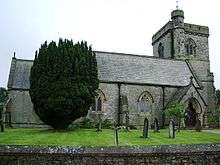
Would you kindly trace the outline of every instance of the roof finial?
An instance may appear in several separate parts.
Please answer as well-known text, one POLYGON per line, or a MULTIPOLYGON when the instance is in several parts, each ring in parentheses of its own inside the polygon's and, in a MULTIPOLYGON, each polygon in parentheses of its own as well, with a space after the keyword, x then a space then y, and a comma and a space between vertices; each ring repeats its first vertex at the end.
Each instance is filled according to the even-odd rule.
POLYGON ((179 0, 176 0, 176 10, 180 9, 179 8, 179 0))
POLYGON ((13 58, 16 58, 16 53, 14 52, 13 58))

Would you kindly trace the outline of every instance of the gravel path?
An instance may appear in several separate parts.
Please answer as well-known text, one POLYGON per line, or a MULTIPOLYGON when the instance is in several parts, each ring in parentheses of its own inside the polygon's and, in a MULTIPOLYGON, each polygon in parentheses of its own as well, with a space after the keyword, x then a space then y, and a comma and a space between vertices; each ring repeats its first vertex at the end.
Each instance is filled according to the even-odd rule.
POLYGON ((220 134, 220 129, 213 129, 211 130, 203 130, 204 132, 208 132, 213 133, 220 134))

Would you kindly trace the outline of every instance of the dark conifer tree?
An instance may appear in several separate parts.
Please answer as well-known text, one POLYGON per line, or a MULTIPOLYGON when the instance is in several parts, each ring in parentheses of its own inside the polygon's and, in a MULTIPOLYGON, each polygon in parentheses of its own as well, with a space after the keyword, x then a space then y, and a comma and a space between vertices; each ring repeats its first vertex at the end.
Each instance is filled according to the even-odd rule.
POLYGON ((84 42, 73 44, 73 41, 60 39, 57 45, 53 40, 51 43, 47 44, 47 42, 44 43, 39 50, 35 55, 35 59, 33 65, 31 69, 30 82, 30 94, 34 107, 36 113, 44 123, 49 125, 56 129, 63 129, 67 128, 70 123, 76 119, 87 114, 89 108, 93 103, 96 95, 96 91, 99 83, 98 78, 97 66, 95 54, 90 46, 88 47, 86 42, 84 42))

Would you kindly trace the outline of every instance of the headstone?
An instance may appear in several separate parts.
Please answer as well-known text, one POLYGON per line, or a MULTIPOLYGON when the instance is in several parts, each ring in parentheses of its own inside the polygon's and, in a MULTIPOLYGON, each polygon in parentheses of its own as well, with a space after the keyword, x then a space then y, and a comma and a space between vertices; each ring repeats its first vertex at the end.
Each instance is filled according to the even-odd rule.
POLYGON ((102 116, 101 115, 103 114, 99 113, 97 114, 98 116, 97 115, 98 119, 98 123, 96 132, 102 132, 102 116))
POLYGON ((0 121, 1 128, 1 132, 4 132, 4 126, 3 121, 0 121))
POLYGON ((3 113, 0 109, 0 122, 1 132, 4 132, 4 124, 3 117, 3 113))
POLYGON ((115 127, 114 132, 115 130, 115 143, 117 147, 119 143, 118 131, 118 127, 115 127))
POLYGON ((202 129, 201 121, 197 118, 196 121, 195 130, 198 132, 200 132, 202 129))
POLYGON ((157 118, 155 118, 154 121, 154 132, 159 132, 159 123, 157 118))
POLYGON ((219 120, 218 124, 218 128, 220 128, 220 116, 219 118, 218 122, 219 120))
POLYGON ((175 128, 175 124, 173 120, 170 120, 169 127, 169 138, 175 138, 175 133, 176 129, 175 128))
POLYGON ((127 111, 125 114, 125 118, 126 122, 125 121, 126 130, 129 131, 129 115, 127 111))
POLYGON ((144 121, 143 135, 143 138, 148 138, 149 122, 147 118, 145 118, 144 121))

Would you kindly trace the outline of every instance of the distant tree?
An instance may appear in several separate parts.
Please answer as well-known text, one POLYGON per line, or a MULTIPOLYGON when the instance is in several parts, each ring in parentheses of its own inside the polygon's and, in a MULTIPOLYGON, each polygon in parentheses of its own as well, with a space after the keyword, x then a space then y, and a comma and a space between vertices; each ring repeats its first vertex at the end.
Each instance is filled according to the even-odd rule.
POLYGON ((45 42, 40 48, 38 53, 36 52, 34 61, 31 69, 30 80, 30 93, 31 99, 33 103, 35 112, 40 118, 43 122, 51 126, 55 129, 63 129, 67 128, 69 124, 73 121, 78 118, 86 115, 90 106, 94 103, 94 101, 98 87, 99 82, 98 77, 97 66, 95 54, 92 50, 91 46, 87 46, 87 42, 84 42, 73 44, 72 39, 71 41, 66 39, 64 40, 60 39, 58 45, 53 41, 48 44, 45 42))
POLYGON ((184 113, 185 113, 183 104, 176 102, 172 104, 165 110, 165 113, 166 117, 167 117, 174 120, 178 125, 178 130, 180 130, 181 121, 184 117, 184 113))
POLYGON ((217 106, 220 107, 220 90, 219 89, 217 90, 216 91, 217 102, 217 106))
POLYGON ((0 114, 3 109, 4 102, 6 101, 7 97, 7 90, 5 88, 1 87, 0 88, 0 114))
POLYGON ((208 115, 208 121, 209 127, 219 127, 220 129, 220 109, 218 109, 211 111, 208 115))

